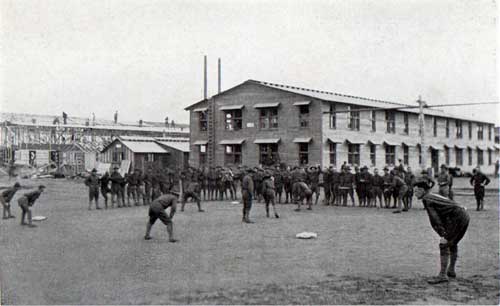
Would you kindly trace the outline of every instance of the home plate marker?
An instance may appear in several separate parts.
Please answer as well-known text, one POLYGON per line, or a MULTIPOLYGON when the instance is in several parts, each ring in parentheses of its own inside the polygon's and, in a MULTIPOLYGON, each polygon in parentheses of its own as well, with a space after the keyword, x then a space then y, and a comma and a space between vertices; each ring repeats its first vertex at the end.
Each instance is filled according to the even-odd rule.
POLYGON ((317 238, 317 233, 311 232, 303 232, 296 234, 296 238, 303 239, 313 239, 317 238))
POLYGON ((47 219, 47 217, 43 216, 36 216, 32 217, 32 220, 35 221, 41 221, 47 219))

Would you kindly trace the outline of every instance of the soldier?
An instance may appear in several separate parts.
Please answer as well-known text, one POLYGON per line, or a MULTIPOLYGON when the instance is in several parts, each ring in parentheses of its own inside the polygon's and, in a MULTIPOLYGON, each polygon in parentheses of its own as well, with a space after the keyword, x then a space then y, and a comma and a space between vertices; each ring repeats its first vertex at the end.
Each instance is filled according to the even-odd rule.
POLYGON ((153 201, 150 206, 149 211, 149 219, 146 228, 146 233, 144 239, 147 240, 153 239, 150 235, 151 229, 158 218, 166 225, 169 241, 173 243, 177 242, 179 240, 174 239, 173 232, 173 224, 172 220, 176 211, 176 206, 178 195, 173 193, 163 195, 153 201), (165 210, 171 208, 168 216, 165 211, 165 210))
POLYGON ((159 197, 161 196, 161 177, 162 175, 160 170, 158 169, 156 169, 152 175, 151 178, 151 189, 152 187, 151 201, 153 201, 159 197))
POLYGON ((144 181, 144 200, 143 198, 144 205, 145 205, 149 204, 152 200, 152 185, 153 175, 152 168, 148 168, 142 179, 143 183, 144 181))
POLYGON ((439 188, 439 194, 445 197, 451 198, 450 197, 450 186, 452 182, 451 181, 450 175, 449 175, 447 166, 443 163, 440 168, 441 168, 441 170, 438 176, 437 181, 439 188))
POLYGON ((270 171, 266 171, 263 177, 263 195, 265 203, 266 211, 266 217, 270 218, 269 217, 269 204, 271 203, 275 217, 275 218, 279 218, 279 216, 276 210, 275 205, 275 186, 272 175, 271 175, 270 171))
POLYGON ((278 198, 278 203, 282 204, 281 203, 281 199, 283 191, 284 184, 283 181, 283 176, 281 172, 281 170, 279 166, 276 166, 275 169, 273 177, 274 177, 275 192, 275 196, 278 198))
POLYGON ((359 206, 361 206, 368 207, 369 205, 368 201, 369 191, 371 188, 371 175, 368 171, 368 167, 364 165, 361 169, 361 171, 358 176, 357 189, 358 196, 360 201, 359 206))
POLYGON ((303 181, 299 181, 294 184, 294 188, 296 192, 296 197, 298 197, 298 202, 297 200, 298 207, 294 210, 296 211, 300 211, 301 209, 301 205, 305 199, 308 206, 307 210, 312 210, 312 192, 308 185, 304 182, 303 181))
POLYGON ((255 172, 255 170, 251 168, 248 168, 246 173, 242 181, 242 193, 243 209, 243 213, 242 222, 247 223, 254 223, 249 218, 250 211, 252 206, 252 201, 254 194, 254 182, 252 176, 255 172))
POLYGON ((356 166, 354 168, 354 189, 356 190, 356 194, 358 199, 359 206, 363 205, 362 204, 362 199, 364 190, 364 186, 358 186, 363 184, 360 183, 360 173, 359 168, 360 167, 356 166))
POLYGON ((317 167, 313 166, 312 165, 307 173, 308 175, 308 180, 310 184, 311 191, 315 194, 315 200, 314 204, 316 205, 318 201, 320 194, 320 190, 319 181, 320 169, 317 167))
POLYGON ((216 182, 217 176, 214 167, 210 167, 210 169, 207 176, 208 186, 209 200, 213 201, 214 199, 214 195, 216 198, 216 182))
POLYGON ((262 187, 263 173, 263 169, 256 167, 255 166, 256 172, 253 176, 255 192, 255 199, 257 199, 257 202, 260 203, 262 198, 262 187))
POLYGON ((398 195, 395 199, 395 202, 397 202, 397 210, 392 212, 395 213, 401 213, 401 211, 408 211, 407 203, 404 202, 403 199, 406 194, 408 190, 408 188, 406 184, 403 179, 399 176, 398 171, 399 170, 395 169, 393 171, 393 180, 392 185, 394 193, 398 195), (404 204, 404 208, 401 210, 402 206, 402 202, 404 204))
POLYGON ((206 201, 207 199, 207 186, 208 188, 207 172, 205 168, 201 168, 201 166, 198 170, 198 177, 197 179, 200 186, 201 191, 203 194, 203 200, 206 201))
POLYGON ((44 190, 45 190, 45 186, 41 184, 38 188, 38 190, 24 194, 23 196, 18 199, 18 204, 22 210, 21 221, 20 225, 26 225, 26 224, 30 227, 36 227, 36 225, 32 224, 32 217, 31 208, 44 190), (28 219, 28 223, 24 222, 27 214, 28 219))
POLYGON ((136 188, 136 206, 138 206, 140 205, 140 201, 142 198, 143 202, 143 205, 145 205, 145 190, 143 177, 142 172, 140 169, 136 169, 134 173, 135 178, 137 183, 136 188))
POLYGON ((489 184, 490 183, 490 179, 484 175, 481 171, 479 167, 478 167, 473 170, 473 175, 470 179, 470 184, 474 186, 474 193, 476 200, 477 206, 476 210, 479 211, 484 209, 484 204, 485 186, 489 184))
POLYGON ((429 171, 425 169, 422 169, 421 172, 421 176, 422 174, 421 180, 423 180, 427 183, 431 190, 435 185, 436 183, 433 178, 429 175, 429 171))
POLYGON ((332 171, 333 165, 329 167, 324 169, 323 174, 323 187, 325 196, 324 199, 323 204, 326 205, 330 205, 331 198, 332 184, 332 171))
POLYGON ((224 200, 224 194, 226 194, 226 199, 227 197, 225 190, 224 172, 223 169, 221 167, 217 166, 216 173, 217 174, 216 179, 217 191, 219 200, 222 201, 224 200))
POLYGON ((404 180, 408 188, 408 190, 405 196, 404 197, 404 201, 409 210, 410 209, 412 208, 413 189, 413 186, 415 182, 415 176, 412 172, 412 168, 408 166, 404 178, 404 180))
POLYGON ((133 201, 135 206, 138 206, 137 194, 137 190, 138 182, 135 173, 137 169, 132 173, 128 174, 127 179, 128 186, 127 187, 127 198, 128 206, 131 206, 130 201, 131 196, 133 201))
MULTIPOLYGON (((393 193, 393 189, 392 184, 393 186, 393 177, 389 172, 389 170, 387 166, 383 167, 384 175, 382 176, 383 180, 383 190, 384 198, 385 208, 390 208, 391 198, 391 197, 393 193)), ((393 204, 396 205, 396 204, 397 203, 393 204)))
POLYGON ((237 200, 236 189, 236 182, 234 177, 234 173, 231 167, 228 167, 229 179, 230 177, 229 182, 230 182, 229 186, 231 194, 231 199, 234 200, 232 201, 237 200))
POLYGON ((343 176, 343 172, 338 172, 336 168, 334 167, 333 167, 331 176, 332 194, 331 193, 332 201, 333 205, 337 205, 335 206, 341 205, 341 192, 340 188, 341 176, 343 176))
POLYGON ((88 210, 91 210, 91 205, 93 200, 95 200, 95 205, 97 210, 99 210, 100 209, 98 201, 99 197, 99 193, 100 181, 98 176, 97 175, 97 171, 95 168, 91 171, 91 175, 85 180, 85 184, 89 189, 89 197, 88 210))
POLYGON ((380 204, 379 208, 383 208, 383 199, 382 201, 383 195, 383 188, 384 182, 383 177, 379 175, 378 170, 379 169, 375 168, 372 183, 372 187, 371 191, 373 203, 374 206, 376 206, 377 197, 378 199, 380 204))
POLYGON ((340 185, 339 189, 341 190, 342 196, 342 206, 347 206, 347 196, 349 195, 351 199, 352 203, 352 206, 355 206, 354 194, 353 190, 354 180, 354 175, 349 171, 351 171, 350 166, 348 166, 348 165, 344 167, 344 171, 342 176, 341 177, 340 185))
POLYGON ((17 181, 12 187, 5 190, 0 194, 0 201, 3 207, 3 219, 15 218, 15 216, 11 214, 10 207, 11 207, 10 202, 13 198, 15 194, 21 187, 21 186, 17 181))
POLYGON ((183 188, 183 193, 181 206, 181 210, 183 213, 185 205, 185 204, 188 199, 191 198, 196 201, 198 207, 198 211, 200 212, 204 212, 205 211, 201 208, 200 197, 200 187, 198 182, 196 181, 189 181, 185 183, 186 187, 184 190, 183 188))
POLYGON ((130 191, 127 185, 128 185, 129 175, 128 173, 125 173, 120 185, 122 194, 123 194, 123 207, 127 206, 129 207, 131 206, 129 201, 127 201, 128 203, 128 205, 125 204, 125 194, 127 194, 127 200, 129 200, 130 192, 130 191))
POLYGON ((124 179, 118 171, 119 167, 115 166, 112 173, 110 177, 111 183, 112 200, 111 207, 113 208, 116 201, 117 203, 117 207, 121 207, 125 205, 124 198, 124 193, 122 188, 122 184, 124 180, 124 179))
POLYGON ((109 187, 110 178, 109 173, 107 170, 104 175, 101 177, 100 181, 101 193, 104 198, 105 204, 105 209, 108 209, 108 195, 111 191, 109 187))
POLYGON ((227 191, 228 189, 231 197, 231 200, 234 201, 234 186, 232 172, 231 173, 230 169, 226 169, 223 173, 223 175, 222 180, 224 184, 224 192, 226 195, 226 199, 228 198, 227 193, 227 191))
POLYGON ((283 185, 285 193, 285 204, 289 204, 289 198, 291 203, 292 201, 292 177, 289 166, 287 167, 282 174, 283 176, 283 185))
POLYGON ((465 234, 467 230, 470 218, 465 209, 457 205, 457 203, 444 197, 430 193, 430 187, 425 180, 419 180, 415 185, 415 194, 422 202, 428 214, 430 222, 432 227, 441 238, 439 245, 440 253, 440 261, 441 265, 439 275, 427 282, 433 284, 448 282, 448 277, 452 278, 456 278, 456 274, 455 267, 458 256, 458 244, 465 234))

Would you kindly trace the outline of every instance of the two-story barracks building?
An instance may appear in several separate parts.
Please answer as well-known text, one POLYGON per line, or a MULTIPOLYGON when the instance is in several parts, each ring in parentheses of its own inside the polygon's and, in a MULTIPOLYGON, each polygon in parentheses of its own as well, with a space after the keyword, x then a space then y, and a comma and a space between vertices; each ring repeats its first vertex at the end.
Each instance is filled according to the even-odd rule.
MULTIPOLYGON (((400 159, 413 168, 419 170, 423 149, 420 144, 420 131, 418 121, 418 109, 387 109, 406 105, 334 93, 250 80, 185 108, 190 112, 190 164, 195 166, 206 165, 209 136, 207 114, 210 100, 214 105, 214 131, 213 135, 215 165, 249 165, 266 164, 278 161, 290 165, 314 165, 319 164, 323 167, 334 165, 338 167, 346 160, 349 164, 364 165, 381 168, 386 165, 393 166, 400 159), (355 110, 363 108, 378 108, 375 110, 355 110)), ((437 170, 441 163, 468 171, 479 165, 485 173, 493 173, 495 161, 498 157, 498 148, 494 146, 493 124, 459 117, 434 109, 425 109, 425 130, 427 157, 427 166, 437 170)))

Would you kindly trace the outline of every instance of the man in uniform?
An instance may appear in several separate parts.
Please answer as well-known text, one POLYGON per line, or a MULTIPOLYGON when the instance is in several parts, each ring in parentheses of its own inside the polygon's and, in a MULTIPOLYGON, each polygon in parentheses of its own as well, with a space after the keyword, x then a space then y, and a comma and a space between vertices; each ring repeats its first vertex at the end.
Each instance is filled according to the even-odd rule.
POLYGON ((101 177, 100 181, 101 193, 104 198, 105 204, 105 209, 108 209, 108 195, 111 191, 109 187, 110 178, 109 173, 107 170, 104 175, 101 177))
POLYGON ((279 216, 276 210, 275 205, 275 186, 272 175, 271 175, 270 171, 266 171, 263 178, 263 195, 265 203, 266 211, 266 217, 270 218, 269 217, 269 204, 271 204, 272 205, 275 218, 279 218, 279 216))
MULTIPOLYGON (((207 178, 207 172, 205 168, 199 167, 198 171, 198 175, 197 179, 200 186, 201 192, 203 194, 203 198, 205 202, 207 199, 207 189, 208 185, 207 178)), ((201 198, 201 193, 200 196, 201 198)))
POLYGON ((140 169, 136 169, 134 173, 137 184, 136 187, 136 206, 140 206, 140 200, 142 199, 144 205, 146 204, 145 195, 145 187, 144 178, 141 170, 140 169))
POLYGON ((369 198, 369 192, 371 188, 372 182, 371 174, 368 171, 368 167, 364 165, 361 169, 361 171, 358 176, 357 189, 358 196, 360 201, 359 206, 361 206, 368 207, 370 203, 368 202, 369 198))
POLYGON ((246 173, 243 178, 242 183, 241 189, 242 189, 243 212, 242 222, 248 223, 252 223, 254 222, 249 219, 249 214, 252 206, 252 202, 254 194, 254 182, 252 176, 253 173, 255 173, 255 170, 251 168, 248 168, 246 173))
POLYGON ((305 199, 308 206, 307 210, 312 210, 312 192, 308 185, 303 181, 299 181, 294 184, 294 188, 296 192, 296 197, 298 197, 298 202, 297 200, 298 207, 294 210, 296 211, 300 211, 301 209, 301 204, 303 204, 304 199, 305 199))
POLYGON ((416 179, 414 174, 412 173, 412 169, 408 165, 404 178, 404 180, 408 188, 408 190, 404 198, 404 201, 409 210, 410 209, 412 208, 412 201, 414 188, 413 187, 414 184, 416 179))
POLYGON ((465 209, 461 207, 455 202, 449 199, 436 194, 430 193, 430 187, 425 180, 418 180, 415 185, 415 194, 422 202, 428 214, 431 226, 441 238, 439 245, 440 253, 440 271, 438 276, 428 281, 430 284, 434 284, 448 282, 448 277, 452 278, 456 278, 456 274, 455 267, 458 255, 458 243, 463 237, 467 230, 470 218, 465 209))
MULTIPOLYGON (((385 208, 390 208, 391 198, 393 191, 392 187, 393 183, 393 177, 389 172, 389 170, 387 166, 383 167, 384 175, 382 176, 383 182, 383 190, 384 198, 385 208)), ((396 205, 396 204, 397 203, 393 204, 396 205)))
POLYGON ((115 166, 112 173, 110 177, 111 183, 112 201, 111 205, 112 209, 114 207, 114 203, 117 202, 117 207, 121 207, 125 205, 124 198, 124 193, 121 185, 122 185, 124 179, 118 171, 119 167, 115 166))
POLYGON ((148 205, 151 202, 152 198, 152 183, 153 175, 152 168, 148 168, 142 179, 142 180, 144 183, 144 205, 148 205))
POLYGON ((332 200, 331 201, 333 205, 341 205, 341 193, 340 188, 341 176, 343 176, 343 172, 339 172, 335 167, 333 167, 331 177, 332 192, 331 196, 332 200))
POLYGON ((449 173, 448 174, 448 169, 446 165, 442 164, 440 168, 441 170, 438 176, 437 181, 439 188, 439 194, 445 197, 447 197, 451 199, 450 196, 451 177, 449 173))
POLYGON ((350 196, 352 202, 352 206, 355 206, 354 193, 353 189, 354 185, 354 175, 350 172, 351 170, 349 165, 348 165, 344 167, 344 171, 342 177, 341 175, 340 188, 342 195, 342 206, 347 206, 347 197, 349 194, 349 198, 350 196))
POLYGON ((21 186, 17 181, 13 186, 13 187, 7 189, 1 192, 0 197, 0 201, 3 207, 3 219, 15 218, 15 216, 11 214, 10 207, 11 207, 10 202, 13 198, 15 194, 21 187, 21 186))
POLYGON ((379 175, 378 170, 379 169, 375 168, 372 183, 372 187, 371 191, 373 204, 376 208, 376 202, 378 197, 378 199, 380 204, 379 208, 383 208, 383 186, 384 182, 383 177, 379 175))
POLYGON ((201 208, 200 195, 200 187, 199 183, 195 180, 191 180, 191 182, 188 178, 185 184, 183 182, 183 188, 185 185, 185 189, 183 191, 182 201, 181 206, 181 210, 183 213, 185 205, 185 204, 188 199, 191 198, 196 201, 198 207, 198 211, 200 212, 204 212, 205 211, 201 208))
POLYGON ((479 167, 478 167, 473 170, 473 175, 470 179, 470 184, 473 185, 474 189, 474 193, 476 200, 477 205, 477 209, 475 210, 479 211, 484 209, 484 202, 485 186, 489 184, 490 183, 490 179, 484 175, 481 171, 479 167))
POLYGON ((404 196, 407 194, 408 188, 403 178, 399 175, 399 171, 395 168, 392 172, 393 172, 393 179, 392 183, 393 193, 398 196, 396 196, 395 201, 395 206, 397 202, 397 210, 392 212, 395 213, 401 213, 401 211, 408 211, 407 203, 403 201, 404 196), (402 204, 404 204, 404 208, 402 210, 402 204))
POLYGON ((276 166, 273 177, 274 177, 275 193, 275 195, 278 199, 278 203, 282 204, 281 203, 281 199, 283 191, 284 184, 283 183, 283 176, 281 170, 279 166, 276 166))
POLYGON ((173 224, 172 220, 174 215, 176 211, 177 195, 172 193, 163 195, 153 201, 150 206, 149 211, 149 219, 146 228, 146 233, 144 239, 147 240, 153 239, 150 235, 151 229, 158 218, 166 225, 169 241, 173 243, 179 240, 174 239, 173 232, 173 224), (168 216, 165 211, 167 208, 171 208, 168 216))
POLYGON ((26 225, 26 224, 30 227, 36 227, 36 225, 32 224, 32 217, 31 208, 44 190, 45 190, 45 186, 41 184, 38 188, 38 190, 24 194, 23 196, 18 199, 18 204, 22 210, 21 221, 20 225, 26 225), (24 222, 27 214, 28 219, 28 223, 24 222))
POLYGON ((320 189, 319 182, 320 168, 315 166, 311 166, 309 169, 308 174, 308 180, 310 184, 311 191, 315 194, 315 200, 314 204, 316 205, 320 196, 320 189))
POLYGON ((159 197, 161 196, 161 175, 162 177, 160 170, 157 168, 153 173, 151 177, 151 189, 152 187, 151 201, 153 201, 159 197))
POLYGON ((283 172, 283 182, 285 194, 285 204, 288 204, 290 198, 290 202, 293 202, 292 193, 292 177, 289 166, 283 172))
POLYGON ((260 167, 255 167, 256 172, 255 172, 253 176, 255 192, 255 199, 257 199, 257 202, 260 203, 262 198, 262 187, 263 173, 263 169, 259 168, 260 167))
POLYGON ((323 174, 323 187, 325 196, 324 197, 324 205, 329 205, 334 203, 331 203, 332 175, 332 166, 329 167, 324 169, 323 174))
POLYGON ((98 201, 99 197, 99 193, 100 181, 99 177, 97 175, 97 170, 94 168, 92 171, 90 176, 85 180, 85 184, 89 189, 89 195, 88 210, 91 210, 91 205, 93 200, 95 200, 95 203, 96 209, 100 209, 98 201))
POLYGON ((209 200, 213 201, 216 197, 216 180, 217 178, 216 173, 214 167, 210 167, 210 170, 208 171, 207 178, 208 188, 209 200))
POLYGON ((361 201, 362 195, 362 194, 364 191, 364 186, 359 186, 360 184, 360 173, 359 168, 356 164, 354 167, 354 189, 355 189, 358 200, 358 205, 361 206, 362 204, 362 199, 361 201))

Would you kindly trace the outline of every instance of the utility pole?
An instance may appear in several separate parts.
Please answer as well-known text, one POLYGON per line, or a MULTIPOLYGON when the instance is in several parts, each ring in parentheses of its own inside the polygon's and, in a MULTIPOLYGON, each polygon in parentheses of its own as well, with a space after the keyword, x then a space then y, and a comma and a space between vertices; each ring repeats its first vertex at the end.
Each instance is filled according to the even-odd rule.
POLYGON ((422 169, 426 169, 427 161, 427 148, 425 144, 425 124, 424 107, 428 105, 421 99, 420 95, 417 101, 419 105, 419 121, 420 139, 421 157, 422 155, 421 163, 420 165, 422 169))

